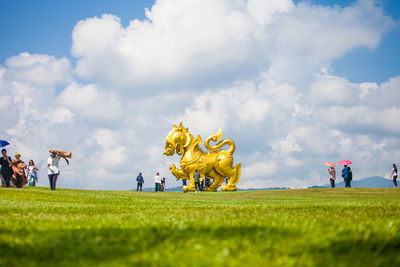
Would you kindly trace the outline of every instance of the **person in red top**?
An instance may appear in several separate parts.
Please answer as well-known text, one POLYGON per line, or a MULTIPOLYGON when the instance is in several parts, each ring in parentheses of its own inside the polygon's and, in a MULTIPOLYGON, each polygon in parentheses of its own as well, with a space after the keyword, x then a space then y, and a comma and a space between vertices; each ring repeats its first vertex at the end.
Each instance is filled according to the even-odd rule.
POLYGON ((164 176, 161 181, 161 191, 164 192, 165 190, 166 180, 164 176))

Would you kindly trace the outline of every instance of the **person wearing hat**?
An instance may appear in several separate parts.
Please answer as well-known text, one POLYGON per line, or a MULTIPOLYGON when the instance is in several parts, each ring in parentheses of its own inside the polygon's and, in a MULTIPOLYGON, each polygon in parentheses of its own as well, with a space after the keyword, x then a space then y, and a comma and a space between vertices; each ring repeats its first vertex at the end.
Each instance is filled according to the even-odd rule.
POLYGON ((69 163, 69 161, 64 156, 56 155, 56 153, 54 152, 50 152, 50 156, 47 161, 48 173, 49 181, 51 190, 56 190, 56 184, 58 177, 60 173, 59 168, 59 161, 61 157, 63 157, 68 165, 69 163))

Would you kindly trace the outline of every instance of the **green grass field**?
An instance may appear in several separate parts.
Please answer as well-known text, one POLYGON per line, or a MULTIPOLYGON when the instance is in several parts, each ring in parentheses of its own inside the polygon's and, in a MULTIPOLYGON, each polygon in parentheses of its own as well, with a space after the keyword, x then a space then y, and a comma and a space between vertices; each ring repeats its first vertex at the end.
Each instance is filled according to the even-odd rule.
POLYGON ((117 191, 92 191, 59 189, 53 192, 46 188, 26 188, 22 189, 0 189, 0 265, 15 266, 84 266, 88 265, 105 266, 135 265, 154 266, 290 266, 400 266, 400 191, 393 189, 327 189, 279 190, 223 193, 160 193, 117 191))

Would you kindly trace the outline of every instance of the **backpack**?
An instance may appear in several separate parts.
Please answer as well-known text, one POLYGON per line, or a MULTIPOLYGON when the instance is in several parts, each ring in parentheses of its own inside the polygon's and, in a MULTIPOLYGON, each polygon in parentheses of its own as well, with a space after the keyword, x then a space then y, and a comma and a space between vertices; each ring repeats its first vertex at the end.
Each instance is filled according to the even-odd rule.
POLYGON ((352 171, 350 167, 348 167, 348 179, 351 180, 352 180, 352 171))

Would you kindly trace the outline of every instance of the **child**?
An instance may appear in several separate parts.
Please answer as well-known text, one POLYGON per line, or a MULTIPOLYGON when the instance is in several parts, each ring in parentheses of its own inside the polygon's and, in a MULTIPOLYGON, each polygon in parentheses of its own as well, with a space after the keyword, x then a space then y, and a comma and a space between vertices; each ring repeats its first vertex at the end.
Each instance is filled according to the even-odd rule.
POLYGON ((36 184, 38 181, 38 177, 37 173, 38 169, 35 165, 33 161, 34 160, 30 160, 29 162, 28 171, 28 186, 36 186, 36 184))

